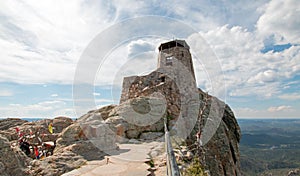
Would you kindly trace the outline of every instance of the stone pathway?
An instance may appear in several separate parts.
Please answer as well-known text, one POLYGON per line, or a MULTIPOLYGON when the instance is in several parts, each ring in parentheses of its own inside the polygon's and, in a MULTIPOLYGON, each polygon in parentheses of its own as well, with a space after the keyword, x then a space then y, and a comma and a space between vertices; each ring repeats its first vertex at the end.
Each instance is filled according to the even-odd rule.
POLYGON ((111 156, 106 156, 105 159, 96 161, 88 161, 86 165, 67 173, 63 174, 63 176, 121 176, 144 176, 152 174, 149 170, 150 166, 144 162, 150 161, 149 154, 154 153, 160 153, 158 152, 163 146, 163 142, 150 142, 148 143, 134 144, 119 144, 119 150, 110 151, 109 154, 111 156))

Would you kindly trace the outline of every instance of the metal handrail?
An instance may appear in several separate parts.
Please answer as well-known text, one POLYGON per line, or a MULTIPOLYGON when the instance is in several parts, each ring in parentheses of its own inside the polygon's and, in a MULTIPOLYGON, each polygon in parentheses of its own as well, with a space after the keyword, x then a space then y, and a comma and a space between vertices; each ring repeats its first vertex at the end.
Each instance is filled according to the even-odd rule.
POLYGON ((167 165, 167 175, 170 176, 180 176, 180 172, 177 164, 173 149, 171 143, 169 132, 167 128, 166 122, 166 118, 164 122, 165 136, 165 148, 167 156, 167 161, 166 159, 167 165))

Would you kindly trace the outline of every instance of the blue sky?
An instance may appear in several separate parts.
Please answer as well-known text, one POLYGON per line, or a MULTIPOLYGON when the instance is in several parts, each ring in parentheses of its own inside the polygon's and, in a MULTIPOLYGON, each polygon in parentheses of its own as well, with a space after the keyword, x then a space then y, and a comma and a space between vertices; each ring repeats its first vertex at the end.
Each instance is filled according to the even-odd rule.
MULTIPOLYGON (((0 117, 46 117, 50 118, 60 115, 76 117, 73 105, 72 86, 78 62, 82 54, 92 40, 106 29, 128 19, 152 15, 174 19, 190 26, 206 41, 205 45, 211 48, 218 59, 222 71, 216 76, 224 78, 226 85, 226 93, 220 97, 230 105, 238 118, 252 118, 279 117, 290 118, 299 117, 300 107, 300 0, 280 0, 236 1, 232 0, 212 1, 201 0, 173 1, 137 1, 129 0, 97 1, 83 0, 63 1, 53 0, 37 1, 33 0, 17 1, 12 0, 0 2, 0 110, 0 117)), ((157 46, 162 42, 173 39, 172 36, 138 36, 134 38, 129 38, 112 50, 98 69, 95 84, 94 94, 95 108, 118 102, 123 77, 136 74, 140 75, 148 73, 156 67, 157 46)), ((212 92, 212 85, 205 69, 200 63, 194 60, 198 86, 206 91, 212 92)), ((159 22, 156 27, 153 22, 145 21, 141 24, 150 28, 160 28, 159 22)), ((190 42, 190 48, 196 52, 198 46, 190 42)), ((119 31, 120 34, 134 32, 129 29, 125 31, 119 31)), ((220 98, 218 87, 213 87, 218 90, 213 93, 220 98)), ((112 40, 118 36, 111 36, 112 40)))

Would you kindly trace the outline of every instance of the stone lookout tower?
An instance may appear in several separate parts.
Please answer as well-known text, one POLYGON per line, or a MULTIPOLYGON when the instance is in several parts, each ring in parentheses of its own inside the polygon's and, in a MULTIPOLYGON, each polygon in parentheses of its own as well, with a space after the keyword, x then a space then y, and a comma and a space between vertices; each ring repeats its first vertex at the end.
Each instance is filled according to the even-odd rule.
POLYGON ((159 47, 158 64, 158 68, 173 67, 177 68, 179 67, 182 69, 188 69, 188 70, 195 80, 195 77, 192 59, 191 54, 189 50, 190 48, 187 43, 183 40, 174 40, 164 43, 162 43, 159 47))
POLYGON ((173 40, 168 42, 160 44, 159 48, 158 61, 157 69, 147 75, 141 76, 136 76, 124 77, 123 81, 122 92, 120 100, 120 103, 124 102, 133 98, 141 97, 150 95, 154 92, 159 92, 168 97, 172 97, 167 101, 174 102, 178 102, 180 98, 179 97, 180 94, 183 95, 186 93, 190 92, 189 89, 197 90, 194 71, 192 59, 188 44, 183 40, 173 40), (181 93, 179 90, 181 87, 181 93))

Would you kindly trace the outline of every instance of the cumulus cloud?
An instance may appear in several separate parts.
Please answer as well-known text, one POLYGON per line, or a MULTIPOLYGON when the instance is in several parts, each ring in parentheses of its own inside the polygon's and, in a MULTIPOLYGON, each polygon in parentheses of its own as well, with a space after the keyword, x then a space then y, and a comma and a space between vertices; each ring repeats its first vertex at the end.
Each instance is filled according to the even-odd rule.
POLYGON ((162 42, 163 40, 159 38, 151 37, 145 37, 141 39, 133 39, 130 41, 124 43, 116 48, 111 52, 106 57, 98 68, 97 74, 96 76, 95 85, 105 85, 121 87, 122 85, 123 77, 129 76, 146 74, 156 69, 157 63, 157 56, 158 52, 157 50, 158 44, 162 42))
POLYGON ((273 70, 268 70, 260 72, 258 74, 253 77, 252 77, 247 81, 250 83, 266 83, 275 81, 278 77, 277 72, 273 70))
POLYGON ((257 22, 257 26, 258 32, 262 35, 267 36, 274 35, 276 42, 283 43, 281 42, 292 43, 300 43, 300 33, 299 29, 300 23, 300 10, 299 12, 300 1, 296 0, 272 0, 264 7, 264 12, 257 22))
POLYGON ((108 13, 112 7, 100 2, 90 2, 88 5, 85 1, 77 0, 79 1, 66 2, 42 1, 44 2, 28 1, 11 1, 1 2, 1 18, 0 29, 3 33, 0 34, 0 44, 2 51, 0 54, 1 62, 0 71, 1 69, 0 81, 23 83, 72 83, 73 76, 77 60, 79 59, 81 53, 92 37, 108 25, 114 21, 114 13, 108 13), (54 4, 60 4, 56 7, 54 4))
POLYGON ((136 40, 131 42, 127 45, 128 49, 128 54, 129 52, 128 56, 130 57, 146 52, 150 52, 148 51, 152 52, 155 51, 156 44, 147 42, 148 41, 142 40, 136 40))
MULTIPOLYGON (((195 1, 191 0, 184 4, 176 1, 171 3, 154 1, 144 2, 138 2, 133 6, 128 1, 114 2, 86 2, 78 0, 70 2, 59 2, 60 6, 52 7, 55 2, 49 1, 38 2, 32 1, 5 2, 2 7, 3 17, 1 21, 1 28, 4 32, 0 39, 0 46, 4 48, 4 52, 1 53, 1 58, 5 58, 0 67, 0 81, 10 81, 22 83, 42 83, 46 82, 63 83, 72 83, 72 81, 77 61, 82 51, 89 41, 99 32, 117 20, 123 18, 137 16, 133 14, 145 15, 153 13, 153 9, 159 9, 159 15, 165 15, 182 19, 187 23, 191 24, 199 30, 207 31, 208 38, 212 38, 220 43, 229 42, 229 47, 220 51, 229 55, 233 55, 237 53, 241 53, 239 49, 241 46, 252 49, 261 48, 261 43, 251 41, 255 40, 253 34, 249 32, 244 28, 237 26, 231 27, 227 25, 220 28, 217 26, 225 24, 238 25, 249 27, 254 24, 262 12, 255 10, 266 1, 250 3, 246 6, 242 6, 239 2, 223 1, 217 2, 195 1), (238 44, 234 47, 230 46, 230 42, 238 44), (242 20, 241 16, 247 16, 247 20, 242 20), (222 36, 217 38, 208 34, 222 36), (199 3, 199 7, 194 5, 199 3)), ((154 49, 153 43, 145 42, 145 40, 137 40, 128 45, 129 50, 128 55, 131 56, 139 52, 154 49)), ((236 69, 235 61, 223 62, 225 70, 236 69)), ((110 70, 115 68, 111 66, 107 68, 107 75, 112 75, 110 70)), ((120 53, 118 59, 121 65, 120 57, 124 57, 124 53, 120 53)), ((104 79, 103 83, 108 83, 104 79)), ((297 65, 294 69, 298 69, 297 65)))
MULTIPOLYGON (((218 57, 223 71, 219 76, 225 76, 226 84, 230 96, 245 96, 256 95, 260 97, 270 97, 281 92, 281 86, 283 82, 288 80, 299 74, 300 52, 300 46, 293 46, 280 52, 272 52, 262 53, 261 50, 264 46, 264 38, 258 36, 254 33, 247 30, 239 26, 235 26, 231 27, 227 25, 206 32, 199 32, 208 43, 218 57)), ((203 59, 208 59, 204 57, 203 59)))

